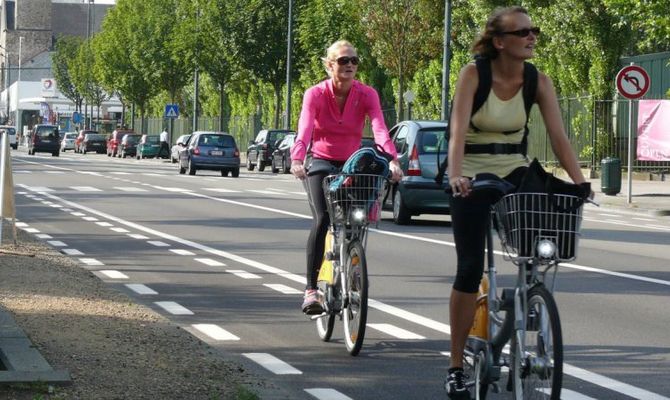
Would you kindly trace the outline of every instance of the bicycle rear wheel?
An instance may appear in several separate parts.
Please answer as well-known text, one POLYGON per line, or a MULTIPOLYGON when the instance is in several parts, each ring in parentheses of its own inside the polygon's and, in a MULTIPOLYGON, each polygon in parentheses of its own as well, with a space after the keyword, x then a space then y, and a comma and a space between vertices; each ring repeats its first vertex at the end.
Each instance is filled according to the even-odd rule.
POLYGON ((516 399, 546 399, 559 400, 562 386, 563 368, 563 350, 561 326, 557 306, 551 293, 543 285, 536 285, 529 290, 527 295, 528 307, 525 337, 525 347, 523 355, 517 341, 516 331, 512 341, 514 381, 513 389, 516 399))
POLYGON ((345 267, 345 274, 347 293, 345 294, 347 299, 343 313, 345 341, 348 352, 353 356, 357 355, 361 349, 365 334, 367 316, 368 294, 368 284, 367 267, 364 249, 360 241, 354 240, 349 246, 346 254, 345 267))

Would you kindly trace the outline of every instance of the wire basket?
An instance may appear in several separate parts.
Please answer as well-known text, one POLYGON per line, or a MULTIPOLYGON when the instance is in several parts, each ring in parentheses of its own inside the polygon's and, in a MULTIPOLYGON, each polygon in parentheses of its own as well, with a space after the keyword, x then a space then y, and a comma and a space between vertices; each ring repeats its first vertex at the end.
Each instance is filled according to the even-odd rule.
POLYGON ((492 207, 496 216, 497 228, 503 248, 510 258, 515 259, 535 257, 537 243, 541 240, 551 240, 556 246, 555 260, 560 261, 572 261, 576 256, 582 218, 583 199, 574 196, 566 195, 539 193, 516 193, 505 196, 492 207))
POLYGON ((380 200, 386 180, 383 176, 377 175, 355 174, 328 175, 323 182, 323 188, 329 215, 332 223, 350 225, 363 225, 380 220, 381 206, 380 200))

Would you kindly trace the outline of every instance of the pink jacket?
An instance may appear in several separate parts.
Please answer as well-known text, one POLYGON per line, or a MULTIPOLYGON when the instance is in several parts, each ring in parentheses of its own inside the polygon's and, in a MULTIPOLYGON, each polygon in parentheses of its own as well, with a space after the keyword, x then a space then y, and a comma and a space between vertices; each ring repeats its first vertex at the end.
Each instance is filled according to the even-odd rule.
POLYGON ((342 114, 336 103, 332 88, 332 81, 328 79, 308 89, 304 95, 303 104, 298 126, 298 135, 291 151, 292 160, 304 160, 310 141, 312 146, 313 157, 339 161, 345 161, 360 146, 366 115, 370 117, 375 142, 383 147, 386 152, 397 158, 396 150, 389 136, 388 131, 382 115, 379 97, 376 90, 358 81, 354 81, 342 114))

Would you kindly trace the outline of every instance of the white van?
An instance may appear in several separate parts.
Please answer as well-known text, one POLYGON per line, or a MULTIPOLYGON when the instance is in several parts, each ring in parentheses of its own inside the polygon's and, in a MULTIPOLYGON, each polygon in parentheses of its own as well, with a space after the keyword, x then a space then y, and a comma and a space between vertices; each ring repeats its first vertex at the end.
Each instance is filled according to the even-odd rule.
POLYGON ((9 137, 9 141, 10 147, 14 149, 15 151, 18 147, 18 143, 16 135, 16 131, 15 127, 11 126, 0 126, 0 130, 3 130, 7 132, 9 137))

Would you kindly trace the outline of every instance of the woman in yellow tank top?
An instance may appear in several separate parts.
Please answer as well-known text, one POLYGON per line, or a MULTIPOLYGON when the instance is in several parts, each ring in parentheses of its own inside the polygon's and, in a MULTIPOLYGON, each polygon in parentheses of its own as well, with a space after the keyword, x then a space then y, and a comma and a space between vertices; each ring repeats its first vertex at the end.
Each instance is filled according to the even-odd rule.
MULTIPOLYGON (((451 205, 452 224, 457 252, 457 272, 450 298, 451 352, 451 365, 447 377, 446 388, 451 399, 469 399, 462 368, 463 350, 475 313, 477 292, 484 266, 485 231, 489 213, 489 203, 468 197, 470 190, 469 179, 480 173, 492 173, 517 182, 529 161, 524 154, 511 152, 503 154, 467 153, 465 145, 498 143, 519 144, 523 139, 526 117, 522 91, 524 75, 524 62, 532 57, 540 29, 533 26, 526 10, 520 7, 497 8, 489 18, 483 31, 473 46, 473 54, 491 59, 492 84, 487 99, 480 109, 472 116, 473 103, 479 80, 477 68, 474 63, 466 65, 461 71, 456 86, 451 115, 448 167, 448 175, 453 194, 451 205)), ((543 73, 539 73, 535 100, 541 112, 554 153, 573 181, 578 184, 586 181, 563 128, 557 97, 551 79, 543 73)))

